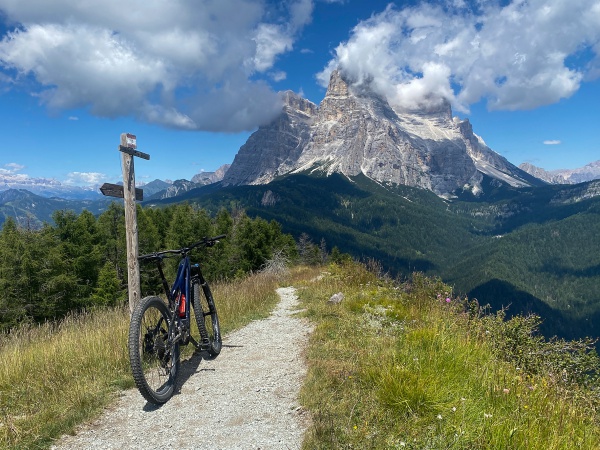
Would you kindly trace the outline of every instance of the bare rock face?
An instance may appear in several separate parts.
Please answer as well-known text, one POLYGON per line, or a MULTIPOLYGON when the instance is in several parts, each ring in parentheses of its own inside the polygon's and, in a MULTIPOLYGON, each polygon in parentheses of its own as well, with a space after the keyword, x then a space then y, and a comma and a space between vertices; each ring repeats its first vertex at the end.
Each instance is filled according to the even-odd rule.
POLYGON ((276 176, 287 173, 294 168, 298 158, 310 137, 310 128, 317 108, 315 104, 287 90, 283 95, 284 104, 282 114, 272 123, 266 126, 262 126, 250 136, 248 140, 240 149, 223 180, 223 185, 264 184, 269 182, 276 176))
POLYGON ((296 171, 319 168, 327 173, 340 172, 349 176, 355 176, 361 173, 378 181, 418 186, 433 190, 432 179, 428 176, 429 168, 427 162, 429 156, 427 147, 424 142, 418 142, 398 125, 399 118, 386 101, 368 91, 354 93, 338 72, 332 74, 328 91, 320 107, 315 121, 311 129, 311 138, 298 160, 296 171))
POLYGON ((166 189, 152 195, 149 199, 155 199, 155 200, 175 197, 183 194, 199 186, 195 183, 184 179, 179 180, 175 180, 171 185, 169 185, 166 189))
POLYGON ((442 196, 451 195, 454 191, 467 189, 476 194, 481 192, 482 173, 516 186, 525 186, 531 183, 532 178, 486 146, 482 139, 475 135, 468 120, 453 119, 450 104, 444 101, 438 107, 417 111, 395 111, 384 98, 376 94, 366 85, 355 85, 345 79, 339 71, 334 71, 325 97, 319 107, 291 92, 283 93, 284 107, 281 116, 270 125, 259 128, 240 149, 223 181, 225 185, 264 184, 281 175, 305 171, 319 171, 328 175, 336 172, 351 176, 363 174, 377 182, 399 184, 428 189, 442 196))
POLYGON ((502 156, 490 149, 485 143, 482 138, 475 134, 468 119, 460 121, 456 117, 454 120, 465 142, 467 152, 473 161, 478 171, 491 177, 501 180, 514 187, 522 187, 529 186, 533 184, 540 184, 526 172, 512 164, 502 156))
POLYGON ((200 186, 208 185, 214 183, 221 181, 224 177, 226 173, 230 166, 230 164, 224 164, 215 171, 213 172, 201 172, 193 176, 191 180, 194 184, 195 183, 200 186))

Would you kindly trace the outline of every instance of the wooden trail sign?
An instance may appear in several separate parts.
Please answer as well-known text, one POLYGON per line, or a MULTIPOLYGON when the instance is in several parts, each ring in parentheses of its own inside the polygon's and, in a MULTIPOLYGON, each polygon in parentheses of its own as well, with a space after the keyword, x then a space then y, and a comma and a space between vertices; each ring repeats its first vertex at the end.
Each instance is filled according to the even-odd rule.
MULTIPOLYGON (((136 150, 135 149, 130 147, 126 147, 122 145, 120 145, 119 150, 124 153, 126 153, 130 155, 139 157, 143 159, 149 160, 151 156, 147 154, 136 150)), ((130 135, 128 136, 132 136, 134 135, 130 135)))
MULTIPOLYGON (((124 198, 124 186, 116 184, 104 183, 100 188, 101 193, 106 196, 110 196, 120 198, 124 198)), ((143 190, 139 188, 135 188, 135 199, 138 201, 143 201, 143 190)))
POLYGON ((136 136, 128 133, 122 133, 120 137, 120 143, 119 150, 121 153, 122 164, 123 186, 113 184, 105 183, 100 189, 103 195, 124 198, 126 238, 129 308, 132 314, 135 307, 139 302, 141 298, 140 280, 138 237, 136 205, 136 200, 143 200, 143 190, 135 188, 134 156, 149 160, 151 155, 137 151, 137 141, 136 136))

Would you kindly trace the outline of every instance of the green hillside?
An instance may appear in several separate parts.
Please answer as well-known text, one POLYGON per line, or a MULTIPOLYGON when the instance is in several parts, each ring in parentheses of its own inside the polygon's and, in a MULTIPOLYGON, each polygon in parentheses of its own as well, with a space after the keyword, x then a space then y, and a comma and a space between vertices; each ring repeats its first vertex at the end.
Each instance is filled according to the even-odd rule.
POLYGON ((536 319, 517 317, 507 320, 501 315, 482 315, 472 302, 465 303, 449 294, 450 288, 437 280, 417 274, 401 283, 377 279, 355 264, 340 268, 333 266, 317 281, 307 282, 299 292, 308 316, 315 325, 307 353, 309 368, 301 393, 302 404, 311 412, 312 421, 303 445, 305 449, 363 448, 386 449, 519 449, 538 450, 597 449, 599 440, 597 381, 599 357, 584 341, 545 341, 535 333, 536 319), (345 296, 340 304, 330 304, 325 300, 338 291, 345 296))
POLYGON ((427 191, 401 186, 383 186, 361 176, 351 179, 338 175, 324 176, 295 175, 276 180, 267 185, 220 188, 216 185, 191 191, 184 195, 161 203, 187 201, 215 211, 220 208, 243 209, 250 215, 280 222, 284 231, 297 237, 306 232, 314 242, 325 241, 328 248, 336 247, 362 260, 378 259, 392 276, 407 276, 415 270, 438 276, 454 286, 456 292, 476 297, 481 304, 489 304, 496 309, 510 305, 509 313, 537 312, 546 319, 541 328, 545 334, 569 337, 599 336, 600 298, 596 288, 600 281, 600 254, 595 243, 600 235, 600 197, 586 199, 583 194, 590 183, 572 186, 548 186, 518 190, 486 180, 486 197, 475 199, 466 195, 448 202, 427 191))
POLYGON ((94 214, 98 214, 107 209, 113 199, 91 200, 68 200, 56 197, 48 198, 37 195, 23 189, 10 189, 5 191, 0 192, 0 228, 5 221, 10 217, 14 219, 17 224, 24 228, 33 229, 38 229, 42 227, 44 223, 53 223, 52 214, 58 210, 70 210, 80 214, 84 209, 94 214))
POLYGON ((190 192, 183 196, 165 200, 158 204, 168 204, 174 202, 189 201, 214 211, 222 207, 243 209, 250 215, 276 220, 281 223, 286 231, 297 236, 306 232, 315 242, 324 237, 329 248, 335 246, 359 258, 375 258, 383 262, 388 269, 394 272, 431 271, 437 272, 447 265, 448 259, 481 241, 481 228, 490 226, 485 222, 450 210, 446 202, 430 192, 401 186, 389 187, 381 186, 362 176, 350 180, 340 175, 335 174, 329 177, 297 175, 274 181, 267 185, 245 186, 206 190, 202 188, 190 192), (273 199, 269 204, 262 201, 267 197, 273 199))
POLYGON ((562 219, 549 220, 542 224, 530 223, 510 233, 491 238, 472 250, 456 266, 447 268, 444 273, 446 279, 474 297, 490 303, 496 308, 510 305, 509 313, 536 312, 546 319, 543 329, 548 332, 553 330, 562 336, 575 337, 582 335, 598 335, 600 324, 600 294, 597 288, 600 277, 600 258, 597 244, 600 234, 600 206, 597 201, 590 204, 588 209, 562 219))

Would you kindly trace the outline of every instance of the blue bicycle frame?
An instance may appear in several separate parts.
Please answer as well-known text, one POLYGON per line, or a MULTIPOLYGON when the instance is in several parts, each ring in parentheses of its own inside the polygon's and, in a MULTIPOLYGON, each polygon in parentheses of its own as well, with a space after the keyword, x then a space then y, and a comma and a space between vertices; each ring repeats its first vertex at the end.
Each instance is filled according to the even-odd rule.
MULTIPOLYGON (((170 333, 170 336, 175 336, 173 340, 176 341, 180 339, 185 332, 189 330, 190 324, 190 301, 191 297, 190 293, 191 279, 191 265, 189 256, 185 255, 182 259, 179 264, 175 281, 171 287, 168 286, 161 264, 157 265, 166 295, 168 299, 169 308, 173 313, 173 319, 169 327, 177 330, 177 334, 170 333), (183 293, 185 302, 182 310, 181 299, 183 293)), ((187 338, 182 343, 187 344, 188 340, 187 338)))
POLYGON ((185 301, 183 312, 185 313, 185 318, 189 318, 190 304, 190 294, 189 290, 190 286, 191 269, 189 257, 185 256, 181 261, 178 268, 176 279, 170 291, 171 296, 170 299, 178 309, 179 314, 176 315, 180 318, 182 318, 181 314, 180 295, 184 293, 185 301))

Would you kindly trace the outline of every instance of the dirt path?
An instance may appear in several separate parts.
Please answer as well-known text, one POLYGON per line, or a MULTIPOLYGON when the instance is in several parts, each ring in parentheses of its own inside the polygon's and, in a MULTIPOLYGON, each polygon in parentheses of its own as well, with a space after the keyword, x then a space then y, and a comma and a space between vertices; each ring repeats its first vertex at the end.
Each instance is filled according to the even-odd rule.
POLYGON ((179 378, 181 387, 170 401, 158 408, 148 404, 135 389, 124 392, 121 398, 96 421, 84 427, 74 436, 64 436, 53 449, 164 449, 168 448, 195 449, 299 449, 308 420, 298 406, 297 397, 306 370, 302 355, 311 329, 308 322, 294 316, 298 301, 293 287, 277 289, 281 300, 269 318, 254 322, 224 338, 224 347, 219 357, 212 361, 204 360, 198 355, 183 364, 179 378))

